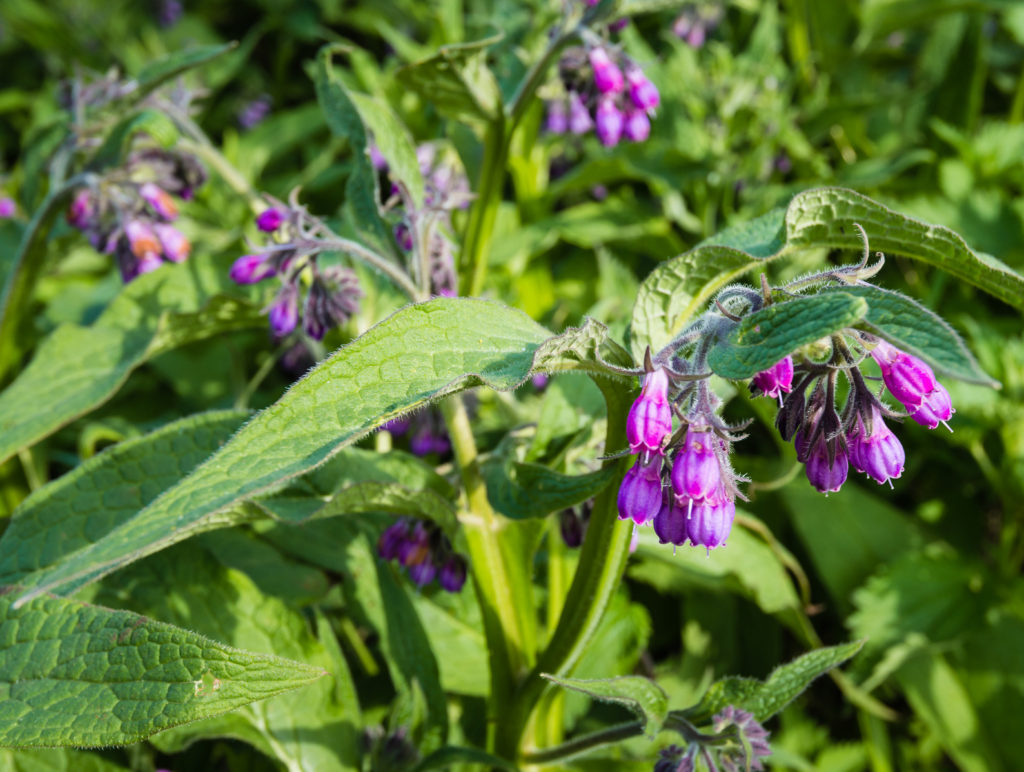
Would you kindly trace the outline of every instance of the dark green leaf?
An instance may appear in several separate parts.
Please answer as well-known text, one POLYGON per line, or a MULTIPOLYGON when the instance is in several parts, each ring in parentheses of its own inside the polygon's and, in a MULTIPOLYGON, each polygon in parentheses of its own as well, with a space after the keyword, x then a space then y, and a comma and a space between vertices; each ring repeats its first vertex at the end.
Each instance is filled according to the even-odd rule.
POLYGON ((507 458, 503 460, 496 460, 484 466, 488 497, 493 507, 507 517, 515 519, 544 517, 549 514, 586 501, 601 491, 615 476, 615 466, 606 466, 596 472, 580 475, 567 475, 556 472, 543 465, 517 462, 507 458))
POLYGON ((135 79, 137 87, 130 95, 133 99, 141 98, 166 82, 190 70, 200 66, 237 47, 237 41, 223 44, 198 46, 174 52, 163 58, 149 63, 141 69, 135 79))

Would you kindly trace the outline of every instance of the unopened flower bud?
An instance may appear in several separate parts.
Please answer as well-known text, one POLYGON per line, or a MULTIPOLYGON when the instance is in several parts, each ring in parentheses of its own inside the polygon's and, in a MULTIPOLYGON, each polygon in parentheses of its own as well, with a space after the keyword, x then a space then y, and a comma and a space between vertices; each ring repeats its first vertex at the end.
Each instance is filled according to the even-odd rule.
POLYGON ((643 525, 651 521, 658 513, 661 508, 663 499, 660 472, 660 462, 645 465, 642 461, 638 461, 624 476, 618 493, 617 504, 620 519, 632 519, 635 524, 643 525))
POLYGON ((276 271, 271 261, 267 255, 254 254, 242 256, 235 260, 230 270, 229 275, 232 280, 239 284, 252 284, 275 275, 276 271))
POLYGON ((397 242, 402 249, 406 251, 412 250, 414 245, 413 240, 412 231, 406 223, 402 222, 394 225, 394 235, 397 242))
POLYGON ((814 488, 823 493, 838 492, 847 477, 849 464, 845 448, 837 443, 835 445, 835 456, 830 462, 828 444, 823 433, 810 449, 807 457, 805 470, 808 479, 814 488))
POLYGON ((581 96, 574 91, 569 93, 569 129, 573 134, 578 135, 587 134, 593 127, 593 122, 581 96))
POLYGON ((140 186, 139 193, 143 199, 147 202, 157 215, 167 221, 174 221, 178 216, 178 208, 171 196, 165 191, 154 183, 148 182, 140 186))
POLYGON ((378 171, 384 171, 388 169, 388 162, 379 149, 376 144, 372 143, 369 146, 369 155, 373 168, 378 171))
POLYGON ((565 100, 557 99, 548 102, 545 123, 545 127, 548 132, 555 134, 565 134, 569 129, 569 118, 567 106, 565 100))
POLYGON ((791 391, 794 372, 794 364, 791 356, 787 356, 766 370, 758 373, 752 378, 752 383, 763 395, 773 398, 780 397, 782 393, 791 391))
POLYGON ((88 228, 93 224, 96 212, 94 202, 90 191, 86 189, 82 189, 76 193, 69 207, 66 217, 70 225, 80 230, 84 230, 88 228))
POLYGON ((595 84, 599 92, 606 94, 613 94, 621 92, 624 86, 624 80, 622 72, 617 65, 613 62, 604 48, 596 47, 589 51, 589 58, 593 71, 595 84))
POLYGON ((661 453, 664 440, 672 433, 672 414, 668 399, 669 380, 667 371, 663 368, 657 368, 645 376, 641 394, 632 405, 627 418, 626 431, 631 453, 644 451, 645 455, 652 453, 661 453))
POLYGON ((713 448, 714 436, 710 431, 698 429, 691 426, 687 431, 682 446, 676 453, 671 472, 672 486, 678 501, 689 499, 695 502, 702 502, 711 498, 722 485, 721 468, 713 448))
POLYGON ((264 211, 257 216, 256 221, 257 227, 260 231, 270 233, 275 231, 282 225, 286 218, 286 213, 279 208, 273 207, 264 211))
POLYGON ((946 389, 936 381, 935 388, 925 398, 920 407, 910 412, 911 418, 922 426, 931 429, 937 428, 938 424, 949 420, 955 411, 952 407, 950 395, 946 389))
POLYGON ((393 524, 383 531, 378 541, 378 553, 383 559, 388 560, 398 559, 399 551, 407 536, 409 530, 409 526, 407 521, 403 519, 393 524))
POLYGON ((175 227, 170 224, 154 224, 154 229, 163 249, 163 254, 170 260, 177 263, 185 261, 190 254, 191 246, 187 238, 175 227))
POLYGON ((654 109, 660 104, 660 97, 657 87, 650 81, 639 67, 631 64, 627 69, 626 76, 630 86, 629 92, 631 101, 635 107, 642 111, 649 111, 654 109))
POLYGON ((885 385, 896 399, 901 402, 908 411, 912 412, 920 408, 926 398, 935 388, 937 383, 932 368, 918 358, 900 350, 884 341, 880 341, 870 354, 879 365, 885 385))
POLYGON ((270 308, 269 317, 271 329, 276 337, 284 337, 293 331, 298 323, 297 291, 294 286, 286 285, 280 292, 270 308))
POLYGON ((599 101, 595 115, 596 132, 601 143, 606 147, 615 146, 620 141, 624 128, 624 117, 615 102, 614 97, 606 96, 599 101))
POLYGON ((467 567, 465 559, 460 555, 452 554, 441 567, 438 578, 440 586, 445 590, 449 592, 456 593, 460 591, 465 583, 467 575, 467 567))
POLYGON ((645 112, 637 109, 627 109, 623 131, 624 136, 629 140, 635 142, 641 142, 646 140, 649 136, 651 127, 649 118, 645 112))
POLYGON ((663 498, 662 506, 655 518, 653 524, 654 530, 661 544, 670 543, 677 546, 682 546, 686 544, 688 538, 687 531, 687 522, 688 512, 691 508, 688 501, 681 504, 670 494, 665 494, 663 498))

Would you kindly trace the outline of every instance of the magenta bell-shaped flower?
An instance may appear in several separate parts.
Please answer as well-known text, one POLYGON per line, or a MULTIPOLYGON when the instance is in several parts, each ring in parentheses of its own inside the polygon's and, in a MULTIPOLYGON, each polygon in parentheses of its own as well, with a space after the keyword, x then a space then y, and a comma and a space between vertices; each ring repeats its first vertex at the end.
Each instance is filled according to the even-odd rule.
POLYGON ((920 407, 915 410, 910 411, 910 415, 913 420, 929 429, 934 429, 941 423, 949 420, 955 411, 952 407, 950 396, 948 392, 940 383, 936 382, 935 388, 924 399, 920 407))
POLYGON ((866 474, 881 484, 901 476, 905 461, 905 452, 899 440, 885 423, 879 409, 875 406, 872 417, 872 430, 869 436, 862 420, 858 416, 856 428, 848 438, 848 449, 849 463, 855 470, 866 474))
POLYGON ((589 59, 593 70, 595 86, 602 94, 615 94, 621 92, 624 86, 624 80, 622 72, 609 56, 605 48, 595 47, 589 51, 589 59))
POLYGON ((257 227, 260 231, 269 233, 277 230, 283 223, 285 219, 285 212, 278 208, 274 207, 266 210, 259 214, 256 219, 256 223, 257 227))
POLYGON ((641 110, 629 108, 626 112, 623 134, 629 140, 633 142, 641 142, 646 140, 649 136, 651 127, 649 118, 646 113, 641 110))
POLYGON ((629 83, 629 91, 630 99, 635 107, 645 112, 656 109, 660 102, 660 95, 656 86, 650 81, 639 67, 631 64, 626 70, 626 78, 629 83))
POLYGON ((805 468, 806 474, 813 487, 823 493, 838 492, 848 476, 848 469, 849 463, 846 450, 842 446, 837 446, 834 460, 830 463, 828 457, 827 441, 822 434, 810 449, 805 468))
POLYGON ((894 397, 911 413, 922 406, 925 399, 936 387, 936 380, 931 367, 918 358, 900 350, 884 341, 880 341, 870 353, 880 367, 884 383, 894 397))
POLYGON ((768 369, 757 373, 752 380, 753 384, 763 395, 773 398, 778 398, 782 393, 791 391, 794 372, 794 364, 791 356, 787 356, 768 369))
POLYGON ((632 519, 635 524, 643 525, 649 522, 658 514, 663 501, 660 472, 660 462, 645 465, 642 461, 638 461, 624 476, 619 490, 617 500, 619 519, 632 519))
POLYGON ((721 468, 713 448, 714 436, 710 431, 691 428, 687 430, 683 445, 676 453, 671 472, 671 479, 673 490, 679 502, 689 499, 695 503, 707 501, 721 488, 722 482, 721 468))
POLYGON ((606 147, 614 147, 620 140, 624 130, 624 115, 616 104, 614 97, 606 96, 599 101, 595 115, 596 132, 601 143, 606 147))
POLYGON ((626 431, 631 453, 636 453, 643 450, 646 456, 652 453, 661 454, 664 441, 672 432, 672 414, 668 399, 669 380, 667 372, 664 368, 657 368, 645 376, 641 394, 632 405, 627 418, 626 431))
POLYGON ((687 531, 687 520, 690 507, 689 500, 682 504, 676 501, 673 495, 667 493, 663 497, 662 507, 654 519, 653 526, 656 534, 662 544, 671 543, 677 546, 682 546, 686 544, 688 538, 687 531))
POLYGON ((229 272, 230 278, 238 284, 252 284, 275 275, 276 271, 267 255, 254 254, 242 256, 235 260, 229 272))
POLYGON ((735 503, 721 489, 707 501, 695 503, 686 520, 688 538, 694 546, 703 546, 708 551, 725 544, 732 527, 735 516, 735 503))
POLYGON ((576 135, 582 135, 588 133, 593 127, 593 122, 580 94, 574 91, 569 93, 568 101, 569 105, 569 130, 576 135))

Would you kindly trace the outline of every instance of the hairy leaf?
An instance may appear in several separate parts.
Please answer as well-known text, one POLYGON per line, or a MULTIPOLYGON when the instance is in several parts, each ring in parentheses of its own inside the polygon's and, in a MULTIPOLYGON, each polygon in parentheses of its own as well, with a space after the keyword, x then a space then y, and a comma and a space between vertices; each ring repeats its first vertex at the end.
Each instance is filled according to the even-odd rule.
POLYGON ((435 55, 407 66, 399 71, 399 78, 445 117, 456 120, 495 120, 501 115, 501 97, 497 82, 486 64, 487 49, 502 37, 499 35, 472 42, 441 47, 435 55))
POLYGON ((624 705, 645 722, 645 733, 652 737, 660 730, 668 714, 668 697, 658 684, 650 679, 639 676, 622 676, 605 679, 582 679, 560 678, 544 673, 544 678, 564 688, 580 692, 598 700, 624 705))

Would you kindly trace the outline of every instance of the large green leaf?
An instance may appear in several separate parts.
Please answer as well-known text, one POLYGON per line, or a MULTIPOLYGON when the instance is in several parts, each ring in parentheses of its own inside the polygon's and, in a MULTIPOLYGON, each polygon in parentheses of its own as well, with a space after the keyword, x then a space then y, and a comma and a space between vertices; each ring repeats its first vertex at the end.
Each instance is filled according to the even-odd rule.
POLYGON ((372 132, 373 140, 388 163, 390 172, 406 186, 417 208, 422 207, 424 202, 424 184, 415 148, 408 131, 399 118, 385 102, 364 94, 354 93, 347 94, 357 109, 364 126, 372 132))
POLYGON ((176 51, 160 59, 150 62, 140 70, 135 79, 136 89, 128 96, 133 99, 139 99, 165 83, 189 70, 200 66, 235 48, 239 43, 230 41, 229 43, 198 46, 176 51))
POLYGON ((234 330, 266 325, 266 321, 256 306, 238 298, 216 295, 227 280, 212 264, 201 267, 170 265, 139 277, 126 286, 95 323, 87 327, 71 324, 60 325, 38 348, 32 361, 0 396, 0 462, 45 437, 106 401, 119 389, 133 369, 155 355, 182 344, 234 330))
POLYGON ((124 441, 95 456, 30 496, 17 508, 0 542, 0 584, 31 583, 26 576, 59 560, 62 556, 87 546, 107 534, 151 502, 166 489, 185 476, 226 442, 248 414, 244 411, 222 411, 183 418, 142 437, 124 441))
POLYGON ((854 324, 866 315, 869 306, 865 300, 845 293, 826 293, 817 295, 799 297, 789 301, 775 304, 744 317, 727 341, 719 342, 708 352, 708 365, 716 374, 729 379, 745 379, 767 369, 796 349, 854 324))
POLYGON ((849 659, 860 649, 862 642, 856 641, 840 645, 813 650, 776 669, 763 681, 755 679, 731 676, 715 682, 697 705, 685 711, 687 718, 697 724, 707 723, 717 713, 729 705, 751 712, 758 721, 763 722, 782 709, 806 689, 813 680, 849 659))
POLYGON ((395 417, 441 397, 482 383, 498 389, 512 389, 530 374, 536 352, 549 335, 543 328, 518 311, 481 300, 441 298, 404 308, 328 358, 294 385, 279 401, 255 417, 207 462, 140 512, 95 543, 72 554, 45 573, 36 592, 49 591, 81 577, 102 574, 184 538, 208 518, 315 468, 347 445, 395 417))
POLYGON ((97 753, 59 748, 41 749, 0 750, 0 772, 127 772, 127 768, 105 758, 97 753))
POLYGON ((661 728, 668 714, 668 697, 658 684, 650 679, 639 676, 622 676, 604 679, 583 679, 561 678, 545 674, 543 677, 555 684, 587 695, 598 700, 624 705, 644 721, 644 730, 647 735, 653 737, 661 728))
POLYGON ((0 747, 76 746, 89 747, 129 744, 162 730, 218 714, 306 684, 326 675, 323 669, 269 655, 258 655, 229 647, 199 635, 125 611, 116 611, 59 598, 44 597, 14 608, 17 587, 7 586, 0 598, 0 747))
POLYGON ((544 517, 553 512, 584 502, 599 493, 615 476, 615 466, 606 466, 594 472, 581 475, 567 475, 556 472, 544 465, 519 462, 506 458, 483 466, 489 501, 496 510, 506 516, 514 519, 544 517))
POLYGON ((841 293, 864 298, 868 303, 868 311, 861 323, 899 347, 923 358, 931 363, 941 372, 962 380, 997 387, 998 383, 985 374, 958 334, 939 316, 910 298, 898 293, 869 285, 849 285, 822 289, 821 294, 841 293))
POLYGON ((409 65, 399 71, 400 80, 446 117, 456 120, 494 120, 500 117, 502 107, 500 91, 496 80, 486 64, 487 49, 499 39, 501 35, 467 43, 444 46, 434 55, 426 59, 409 65))

